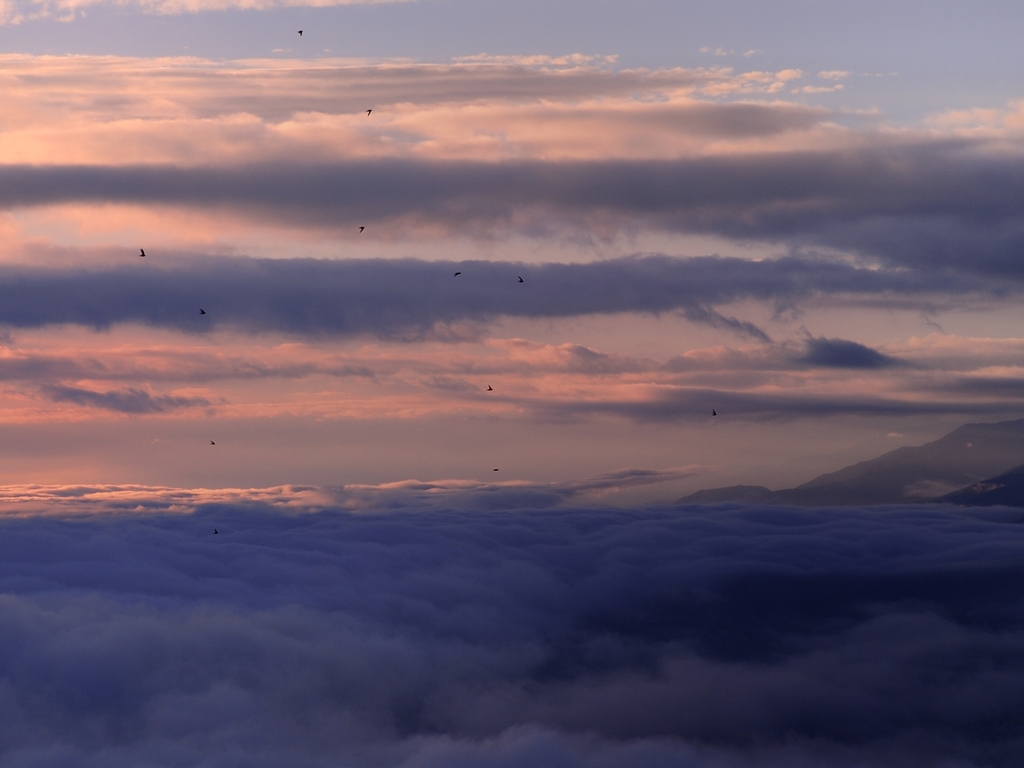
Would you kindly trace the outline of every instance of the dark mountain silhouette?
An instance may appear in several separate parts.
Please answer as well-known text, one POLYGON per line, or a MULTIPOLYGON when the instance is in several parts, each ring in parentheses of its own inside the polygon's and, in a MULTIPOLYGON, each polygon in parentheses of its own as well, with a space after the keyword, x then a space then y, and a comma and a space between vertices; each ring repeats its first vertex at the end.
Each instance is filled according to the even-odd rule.
MULTIPOLYGON (((986 424, 966 424, 939 439, 921 446, 899 448, 874 459, 858 463, 831 473, 821 475, 795 488, 773 491, 760 486, 737 486, 704 490, 679 499, 677 503, 713 503, 727 501, 750 501, 798 505, 842 505, 885 504, 942 500, 954 501, 954 493, 980 482, 994 482, 996 477, 1024 464, 1024 419, 986 424)), ((1024 490, 1024 472, 1018 481, 1024 490)))
POLYGON ((982 481, 944 496, 939 500, 966 506, 991 506, 998 505, 1020 507, 1024 507, 1024 464, 1002 474, 982 481))

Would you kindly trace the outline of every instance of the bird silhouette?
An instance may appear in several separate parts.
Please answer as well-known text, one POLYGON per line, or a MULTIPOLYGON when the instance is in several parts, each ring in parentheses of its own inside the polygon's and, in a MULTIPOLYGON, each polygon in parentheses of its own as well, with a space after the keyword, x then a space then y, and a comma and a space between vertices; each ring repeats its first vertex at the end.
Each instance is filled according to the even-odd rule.
POLYGON ((303 30, 298 30, 298 35, 301 37, 303 34, 303 30))
POLYGON ((372 114, 372 109, 367 109, 366 112, 367 116, 370 116, 371 112, 372 114))
POLYGON ((460 271, 456 271, 458 272, 455 272, 453 277, 456 277, 462 274, 460 271))
POLYGON ((360 226, 359 228, 359 232, 361 233, 365 230, 365 226, 360 226))
POLYGON ((145 255, 145 250, 140 248, 140 252, 139 256, 141 257, 145 257, 146 253, 145 255))
POLYGON ((500 470, 498 468, 494 468, 492 471, 496 472, 500 470))
POLYGON ((493 389, 489 384, 487 387, 487 391, 493 391, 493 389))
POLYGON ((215 527, 214 534, 217 535, 219 533, 217 529, 215 527))
POLYGON ((717 416, 717 411, 714 409, 712 409, 712 411, 711 415, 713 416, 717 416))
POLYGON ((210 445, 215 445, 215 442, 211 440, 210 443, 210 445))
POLYGON ((200 309, 200 313, 201 315, 205 315, 207 313, 201 307, 200 309))
POLYGON ((522 277, 520 275, 518 278, 518 282, 520 283, 524 283, 524 281, 522 277))

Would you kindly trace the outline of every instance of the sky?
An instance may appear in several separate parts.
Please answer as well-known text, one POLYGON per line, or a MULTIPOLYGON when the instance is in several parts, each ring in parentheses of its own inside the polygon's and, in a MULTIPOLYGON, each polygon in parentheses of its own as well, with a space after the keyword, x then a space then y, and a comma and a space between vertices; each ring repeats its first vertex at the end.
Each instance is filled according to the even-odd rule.
POLYGON ((0 121, 0 382, 3 398, 0 483, 131 484, 203 489, 443 481, 568 483, 626 470, 668 472, 664 483, 606 493, 612 503, 664 502, 699 488, 739 483, 784 487, 893 448, 934 439, 963 422, 1021 417, 1020 269, 1022 184, 1019 4, 941 2, 924 15, 911 3, 329 2, 42 2, 11 0, 0 7, 0 70, 6 102, 0 121))
POLYGON ((965 423, 1024 418, 1024 56, 1021 3, 620 0, 0 0, 0 768, 144 766, 430 768, 897 768, 1015 768, 1024 757, 1024 538, 1020 510, 928 504, 822 509, 674 503, 694 490, 738 484, 785 488, 897 448, 932 441, 965 423))

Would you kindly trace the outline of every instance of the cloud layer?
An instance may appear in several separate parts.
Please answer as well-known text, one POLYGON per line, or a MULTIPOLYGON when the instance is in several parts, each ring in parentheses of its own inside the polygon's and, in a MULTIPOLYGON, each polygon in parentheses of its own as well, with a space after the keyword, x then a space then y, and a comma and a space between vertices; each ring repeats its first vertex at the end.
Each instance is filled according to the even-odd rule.
POLYGON ((815 108, 780 98, 806 75, 796 70, 738 72, 728 69, 619 70, 596 57, 479 57, 443 65, 345 60, 212 62, 201 60, 7 56, 0 58, 0 78, 9 90, 10 107, 0 119, 0 206, 22 217, 34 210, 87 232, 152 227, 151 241, 182 242, 180 215, 213 240, 236 223, 353 245, 345 235, 367 226, 358 243, 498 241, 510 235, 546 242, 616 242, 635 236, 710 236, 785 251, 814 249, 833 258, 864 258, 893 267, 1019 276, 1015 259, 1024 231, 1016 200, 1022 195, 1020 108, 940 116, 918 128, 888 126, 881 117, 815 108))
POLYGON ((380 484, 352 484, 330 487, 292 485, 266 488, 190 489, 135 485, 18 485, 0 486, 0 517, 92 515, 130 512, 193 513, 211 505, 239 506, 252 505, 290 511, 315 512, 326 507, 364 512, 388 510, 412 511, 461 509, 474 511, 512 510, 526 507, 537 509, 600 501, 627 489, 667 483, 700 473, 703 467, 697 465, 658 470, 627 468, 585 479, 542 483, 520 480, 498 481, 458 480, 454 479, 429 481, 409 480, 380 484))
POLYGON ((743 507, 496 513, 428 511, 359 515, 331 511, 297 516, 220 504, 192 514, 3 519, 0 540, 3 758, 8 765, 167 765, 198 762, 317 766, 351 762, 384 766, 652 765, 733 766, 804 765, 1014 765, 1023 750, 1024 618, 1017 590, 1022 547, 1018 513, 997 510, 980 517, 949 508, 817 511, 743 507))
POLYGON ((277 8, 300 7, 321 7, 392 2, 402 2, 407 0, 6 0, 0 7, 0 24, 18 24, 28 20, 51 18, 67 22, 98 6, 133 10, 137 12, 164 15, 230 10, 271 10, 277 8))
POLYGON ((269 165, 228 168, 6 166, 0 169, 0 205, 9 208, 77 203, 220 208, 298 226, 436 228, 450 235, 461 232, 480 235, 516 231, 556 235, 583 231, 598 236, 639 228, 842 249, 895 266, 917 269, 951 269, 1020 278, 1016 255, 1024 241, 1024 222, 1014 201, 1024 194, 1024 160, 991 156, 948 142, 845 152, 819 152, 651 162, 640 161, 471 163, 382 160, 316 165, 269 165))
MULTIPOLYGON (((74 206, 189 209, 214 219, 233 216, 296 230, 312 227, 335 232, 370 225, 367 240, 521 236, 607 239, 642 232, 713 235, 792 248, 826 248, 913 268, 953 268, 1014 276, 1024 227, 1014 201, 1022 195, 1020 109, 943 116, 916 128, 886 126, 882 118, 826 110, 773 98, 805 76, 797 70, 737 72, 727 69, 618 70, 592 57, 477 58, 444 65, 342 60, 213 62, 190 59, 65 58, 10 56, 0 58, 0 78, 9 89, 10 108, 0 120, 0 208, 61 208, 74 219, 74 206)), ((88 217, 100 223, 110 212, 88 217)))
POLYGON ((784 306, 826 295, 875 302, 888 296, 895 306, 938 296, 1000 295, 1009 291, 1006 283, 932 271, 880 270, 798 257, 761 261, 713 257, 678 258, 650 255, 581 264, 531 265, 491 261, 431 262, 416 260, 268 260, 221 258, 173 260, 165 267, 151 249, 148 262, 131 257, 129 265, 103 269, 34 269, 14 266, 0 267, 0 324, 18 329, 66 323, 104 329, 118 323, 138 323, 195 332, 226 325, 248 332, 281 332, 308 335, 367 334, 385 337, 427 333, 437 324, 491 320, 500 316, 551 318, 594 314, 687 312, 688 318, 765 339, 762 331, 711 311, 716 306, 751 298, 784 306))
POLYGON ((937 335, 888 342, 879 349, 850 339, 799 334, 771 316, 825 304, 919 312, 940 301, 981 304, 1016 295, 1010 282, 924 270, 876 269, 798 256, 762 261, 729 258, 642 256, 579 264, 526 264, 494 261, 440 262, 413 260, 266 260, 219 257, 173 257, 151 250, 145 260, 126 253, 124 266, 85 268, 0 266, 0 322, 10 330, 0 349, 0 384, 5 387, 8 420, 78 418, 105 412, 161 418, 215 414, 228 418, 298 414, 311 418, 410 418, 453 413, 522 418, 551 423, 615 416, 646 423, 703 420, 714 406, 725 419, 943 414, 1005 417, 1019 412, 1024 391, 1020 341, 937 335), (649 347, 646 355, 597 343, 539 342, 500 331, 517 324, 596 322, 634 323, 649 347), (717 344, 691 345, 678 335, 697 328, 719 337, 717 344))
POLYGON ((896 364, 898 361, 862 344, 842 339, 811 338, 806 341, 806 352, 799 360, 815 366, 842 368, 859 368, 863 369, 880 368, 896 364))
MULTIPOLYGON (((670 466, 704 462, 696 453, 633 456, 656 426, 668 446, 672 429, 716 429, 750 445, 750 432, 782 419, 877 424, 876 449, 889 433, 935 436, 910 426, 932 417, 1008 418, 1020 414, 1024 378, 1015 306, 1021 295, 1021 113, 1019 107, 945 114, 915 127, 891 125, 884 116, 798 104, 796 90, 858 83, 842 70, 620 69, 611 57, 478 56, 443 64, 338 59, 238 61, 4 55, 0 62, 6 107, 0 121, 0 374, 5 424, 88 422, 90 429, 123 428, 128 445, 170 445, 175 429, 186 446, 234 423, 298 419, 317 435, 377 419, 381 438, 436 423, 494 446, 492 420, 521 435, 507 443, 526 456, 531 429, 624 429, 618 451, 562 473, 559 480, 631 465, 670 466)), ((62 480, 212 485, 331 482, 326 476, 206 478, 70 474, 49 479, 43 469, 11 482, 62 480)), ((474 464, 345 476, 349 480, 476 476, 474 464)), ((245 444, 269 464, 276 444, 253 425, 245 444)), ((409 454, 428 455, 432 440, 421 436, 409 454)), ((799 439, 778 453, 805 450, 799 439)))
POLYGON ((727 68, 624 70, 614 67, 614 57, 471 57, 445 64, 347 59, 214 61, 191 58, 39 57, 0 55, 0 79, 8 94, 8 109, 0 118, 0 159, 5 163, 119 165, 165 163, 188 165, 250 163, 272 159, 282 162, 404 157, 447 160, 661 158, 771 146, 800 146, 842 140, 829 111, 798 104, 731 100, 774 92, 799 72, 736 72, 727 68))

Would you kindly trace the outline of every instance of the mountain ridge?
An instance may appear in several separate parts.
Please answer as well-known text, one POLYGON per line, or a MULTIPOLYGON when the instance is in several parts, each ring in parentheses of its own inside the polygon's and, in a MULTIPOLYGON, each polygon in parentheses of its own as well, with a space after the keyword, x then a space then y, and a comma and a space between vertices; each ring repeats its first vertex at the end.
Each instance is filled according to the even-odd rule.
MULTIPOLYGON (((701 490, 677 500, 680 504, 752 501, 802 506, 842 506, 887 504, 947 500, 974 485, 987 482, 1024 465, 1024 419, 999 422, 964 424, 938 439, 919 446, 903 446, 875 458, 856 463, 832 472, 822 474, 798 486, 774 491, 762 486, 741 485, 701 490)), ((1020 479, 1024 490, 1024 473, 1020 479)))

